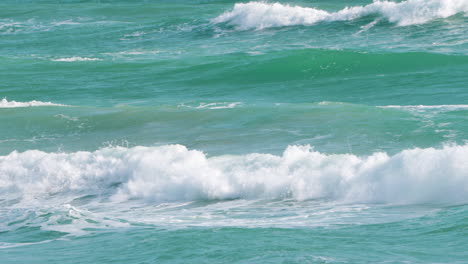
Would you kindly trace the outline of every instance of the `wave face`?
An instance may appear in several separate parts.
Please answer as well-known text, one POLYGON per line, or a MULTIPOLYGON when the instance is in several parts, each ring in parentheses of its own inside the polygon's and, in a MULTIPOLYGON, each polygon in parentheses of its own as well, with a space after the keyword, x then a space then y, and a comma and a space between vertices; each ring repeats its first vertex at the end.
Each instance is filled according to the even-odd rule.
POLYGON ((198 150, 189 150, 181 145, 167 145, 162 147, 106 148, 93 152, 51 153, 33 150, 21 153, 15 152, 0 158, 0 192, 12 199, 20 200, 24 204, 48 202, 58 198, 63 204, 63 197, 75 198, 86 195, 109 195, 111 200, 120 202, 135 199, 141 199, 154 202, 232 199, 240 198, 249 199, 263 198, 267 199, 290 198, 298 200, 323 199, 340 202, 389 203, 462 203, 468 201, 468 164, 466 160, 468 153, 468 146, 447 146, 441 149, 428 148, 406 150, 392 156, 380 152, 363 158, 350 154, 328 155, 317 152, 307 146, 289 146, 281 156, 266 154, 251 154, 239 156, 226 156, 208 157, 198 150))
POLYGON ((319 22, 348 21, 367 16, 374 15, 401 26, 405 26, 425 23, 432 20, 440 18, 446 18, 460 13, 464 13, 468 12, 468 2, 463 0, 408 0, 403 2, 381 1, 376 1, 368 5, 362 6, 347 7, 336 12, 329 12, 319 9, 276 3, 255 2, 241 3, 236 3, 233 9, 219 16, 212 20, 213 23, 227 23, 235 26, 241 30, 288 26, 303 25, 307 26, 315 24, 319 22))
POLYGON ((57 104, 50 102, 45 102, 33 100, 34 101, 25 102, 9 101, 5 98, 3 98, 0 102, 0 108, 10 108, 25 107, 44 106, 66 106, 62 104, 57 104))

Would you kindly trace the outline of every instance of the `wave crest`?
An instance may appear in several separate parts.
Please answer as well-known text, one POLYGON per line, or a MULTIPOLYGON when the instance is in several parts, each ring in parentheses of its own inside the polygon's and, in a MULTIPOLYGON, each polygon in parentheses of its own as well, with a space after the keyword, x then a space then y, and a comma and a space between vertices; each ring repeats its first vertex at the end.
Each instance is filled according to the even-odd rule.
POLYGON ((52 61, 59 62, 74 62, 79 61, 77 62, 92 61, 102 61, 102 59, 96 58, 91 58, 75 56, 73 57, 64 58, 52 59, 52 61))
POLYGON ((241 30, 300 25, 311 25, 321 22, 344 21, 353 20, 362 17, 372 15, 376 15, 400 26, 404 26, 418 24, 422 24, 438 18, 446 18, 459 13, 468 12, 468 2, 464 0, 408 0, 403 2, 381 1, 374 1, 373 3, 363 6, 347 7, 336 12, 329 12, 320 9, 303 7, 277 3, 253 2, 243 3, 236 3, 233 9, 213 19, 212 23, 227 23, 235 26, 241 30))
POLYGON ((441 149, 430 148, 405 150, 393 156, 380 152, 363 158, 351 154, 329 155, 315 151, 307 146, 289 146, 281 156, 266 154, 251 154, 239 156, 229 156, 207 157, 203 152, 188 149, 180 145, 169 145, 159 147, 105 148, 92 152, 58 153, 48 153, 36 150, 32 150, 21 153, 15 152, 0 158, 0 194, 10 200, 18 199, 25 203, 35 203, 44 198, 51 202, 51 197, 60 197, 60 203, 67 197, 75 198, 84 195, 106 195, 115 201, 125 201, 129 199, 140 199, 159 202, 166 201, 178 201, 245 198, 246 199, 264 199, 291 198, 299 200, 314 199, 325 199, 340 202, 391 203, 459 203, 468 201, 468 146, 447 146, 441 149))
POLYGON ((33 100, 34 101, 25 102, 9 101, 5 98, 3 98, 0 102, 0 108, 11 108, 24 107, 43 106, 66 106, 62 104, 57 104, 50 102, 44 102, 33 100))

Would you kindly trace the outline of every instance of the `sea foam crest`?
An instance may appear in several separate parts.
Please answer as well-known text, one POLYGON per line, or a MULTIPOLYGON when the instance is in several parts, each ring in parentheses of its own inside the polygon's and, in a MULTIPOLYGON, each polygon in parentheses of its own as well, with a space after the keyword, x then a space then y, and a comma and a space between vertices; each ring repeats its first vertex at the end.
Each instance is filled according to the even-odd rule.
POLYGON ((468 110, 468 105, 388 105, 386 106, 379 106, 377 107, 384 108, 390 108, 408 110, 420 111, 431 110, 442 112, 446 112, 464 110, 468 110))
POLYGON ((307 146, 289 146, 282 155, 260 154, 208 157, 202 151, 190 150, 181 145, 167 145, 158 147, 106 148, 92 152, 58 153, 48 153, 36 150, 32 150, 21 153, 16 152, 0 157, 0 193, 3 199, 20 201, 24 203, 52 203, 54 198, 62 202, 85 195, 106 195, 113 201, 123 202, 129 199, 140 199, 154 202, 244 198, 249 199, 272 199, 291 198, 299 200, 314 199, 325 199, 339 202, 390 203, 463 203, 468 201, 468 146, 447 146, 440 149, 429 148, 405 150, 392 156, 385 153, 377 153, 364 157, 349 154, 329 155, 318 152, 307 146))
POLYGON ((194 108, 201 109, 227 109, 234 108, 242 104, 240 103, 242 102, 230 102, 232 103, 226 102, 222 102, 224 103, 202 103, 198 106, 194 108))
POLYGON ((300 25, 312 25, 318 22, 344 21, 351 20, 370 15, 376 15, 382 17, 392 23, 402 26, 425 23, 434 19, 441 18, 446 18, 454 15, 460 13, 468 12, 468 1, 464 0, 408 0, 403 2, 381 1, 374 1, 373 3, 363 6, 347 7, 336 12, 329 12, 320 9, 297 6, 292 6, 287 4, 259 2, 236 3, 233 9, 213 19, 212 23, 227 23, 235 26, 241 30, 300 25))
POLYGON ((73 57, 64 58, 52 59, 52 61, 59 62, 74 62, 95 61, 102 61, 102 59, 96 58, 91 58, 75 56, 73 57))
POLYGON ((9 101, 5 98, 3 98, 0 102, 0 108, 11 108, 24 107, 43 106, 67 106, 62 104, 57 104, 50 102, 44 102, 33 100, 34 101, 25 102, 9 101))

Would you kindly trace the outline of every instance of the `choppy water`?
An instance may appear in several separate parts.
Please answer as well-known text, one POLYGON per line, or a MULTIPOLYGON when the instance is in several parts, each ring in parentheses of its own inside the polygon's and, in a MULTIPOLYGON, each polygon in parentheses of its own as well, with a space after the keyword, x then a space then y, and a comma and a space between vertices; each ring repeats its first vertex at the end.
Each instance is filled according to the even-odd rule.
POLYGON ((0 211, 0 263, 16 263, 468 263, 468 10, 467 0, 326 1, 241 2, 214 0, 182 1, 151 1, 5 0, 0 3, 0 211))

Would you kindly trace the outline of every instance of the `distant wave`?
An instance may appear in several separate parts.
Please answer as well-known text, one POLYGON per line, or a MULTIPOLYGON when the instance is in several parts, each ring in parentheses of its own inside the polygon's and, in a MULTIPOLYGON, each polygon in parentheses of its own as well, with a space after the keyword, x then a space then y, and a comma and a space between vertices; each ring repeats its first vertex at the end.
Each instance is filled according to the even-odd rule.
POLYGON ((52 61, 61 62, 65 62, 88 61, 100 61, 103 59, 95 58, 91 58, 75 56, 75 57, 60 58, 56 59, 52 59, 52 61))
POLYGON ((213 19, 212 23, 227 23, 233 25, 242 30, 253 29, 260 29, 274 27, 301 25, 312 25, 319 22, 346 21, 351 20, 370 15, 376 15, 400 26, 404 26, 418 24, 422 24, 438 18, 446 18, 454 15, 460 13, 468 12, 468 1, 464 0, 408 0, 403 2, 381 1, 376 1, 368 5, 362 6, 347 7, 336 12, 329 12, 320 9, 297 6, 293 6, 286 4, 258 2, 236 3, 233 9, 213 19))
POLYGON ((52 21, 50 22, 40 21, 33 19, 23 20, 17 21, 10 19, 0 19, 0 34, 15 34, 20 32, 24 33, 39 32, 49 31, 55 28, 68 27, 75 27, 79 26, 82 27, 94 25, 115 24, 127 23, 129 22, 113 21, 91 21, 87 19, 82 18, 76 19, 78 20, 69 19, 61 21, 52 21))
POLYGON ((416 111, 424 111, 429 110, 427 111, 446 112, 464 110, 468 110, 468 105, 389 105, 385 106, 379 106, 377 107, 384 108, 390 108, 407 110, 416 111))
POLYGON ((299 200, 316 199, 325 199, 339 202, 380 203, 458 203, 468 202, 468 145, 460 146, 447 146, 440 149, 408 149, 391 156, 384 152, 362 157, 351 154, 325 154, 315 151, 308 146, 289 146, 281 156, 256 153, 238 156, 225 156, 207 157, 203 152, 188 149, 181 145, 167 145, 158 147, 104 148, 93 152, 57 153, 48 153, 36 150, 31 150, 21 153, 16 152, 0 157, 0 191, 3 199, 15 200, 27 204, 53 201, 53 197, 63 202, 63 197, 80 197, 84 195, 108 194, 112 201, 125 201, 131 199, 140 199, 159 202, 241 198, 250 199, 272 199, 291 198, 299 200))
POLYGON ((216 102, 214 103, 200 103, 198 106, 194 106, 183 104, 178 105, 178 107, 185 107, 197 109, 212 109, 210 110, 217 109, 228 109, 235 108, 242 105, 242 103, 240 102, 216 102))
POLYGON ((241 105, 241 103, 239 102, 233 102, 231 103, 202 103, 198 106, 195 108, 200 109, 221 109, 234 108, 237 106, 241 105))
POLYGON ((3 98, 0 102, 0 108, 11 108, 24 107, 43 106, 67 106, 62 104, 57 104, 50 102, 44 102, 33 100, 34 101, 25 102, 9 101, 5 98, 3 98))

